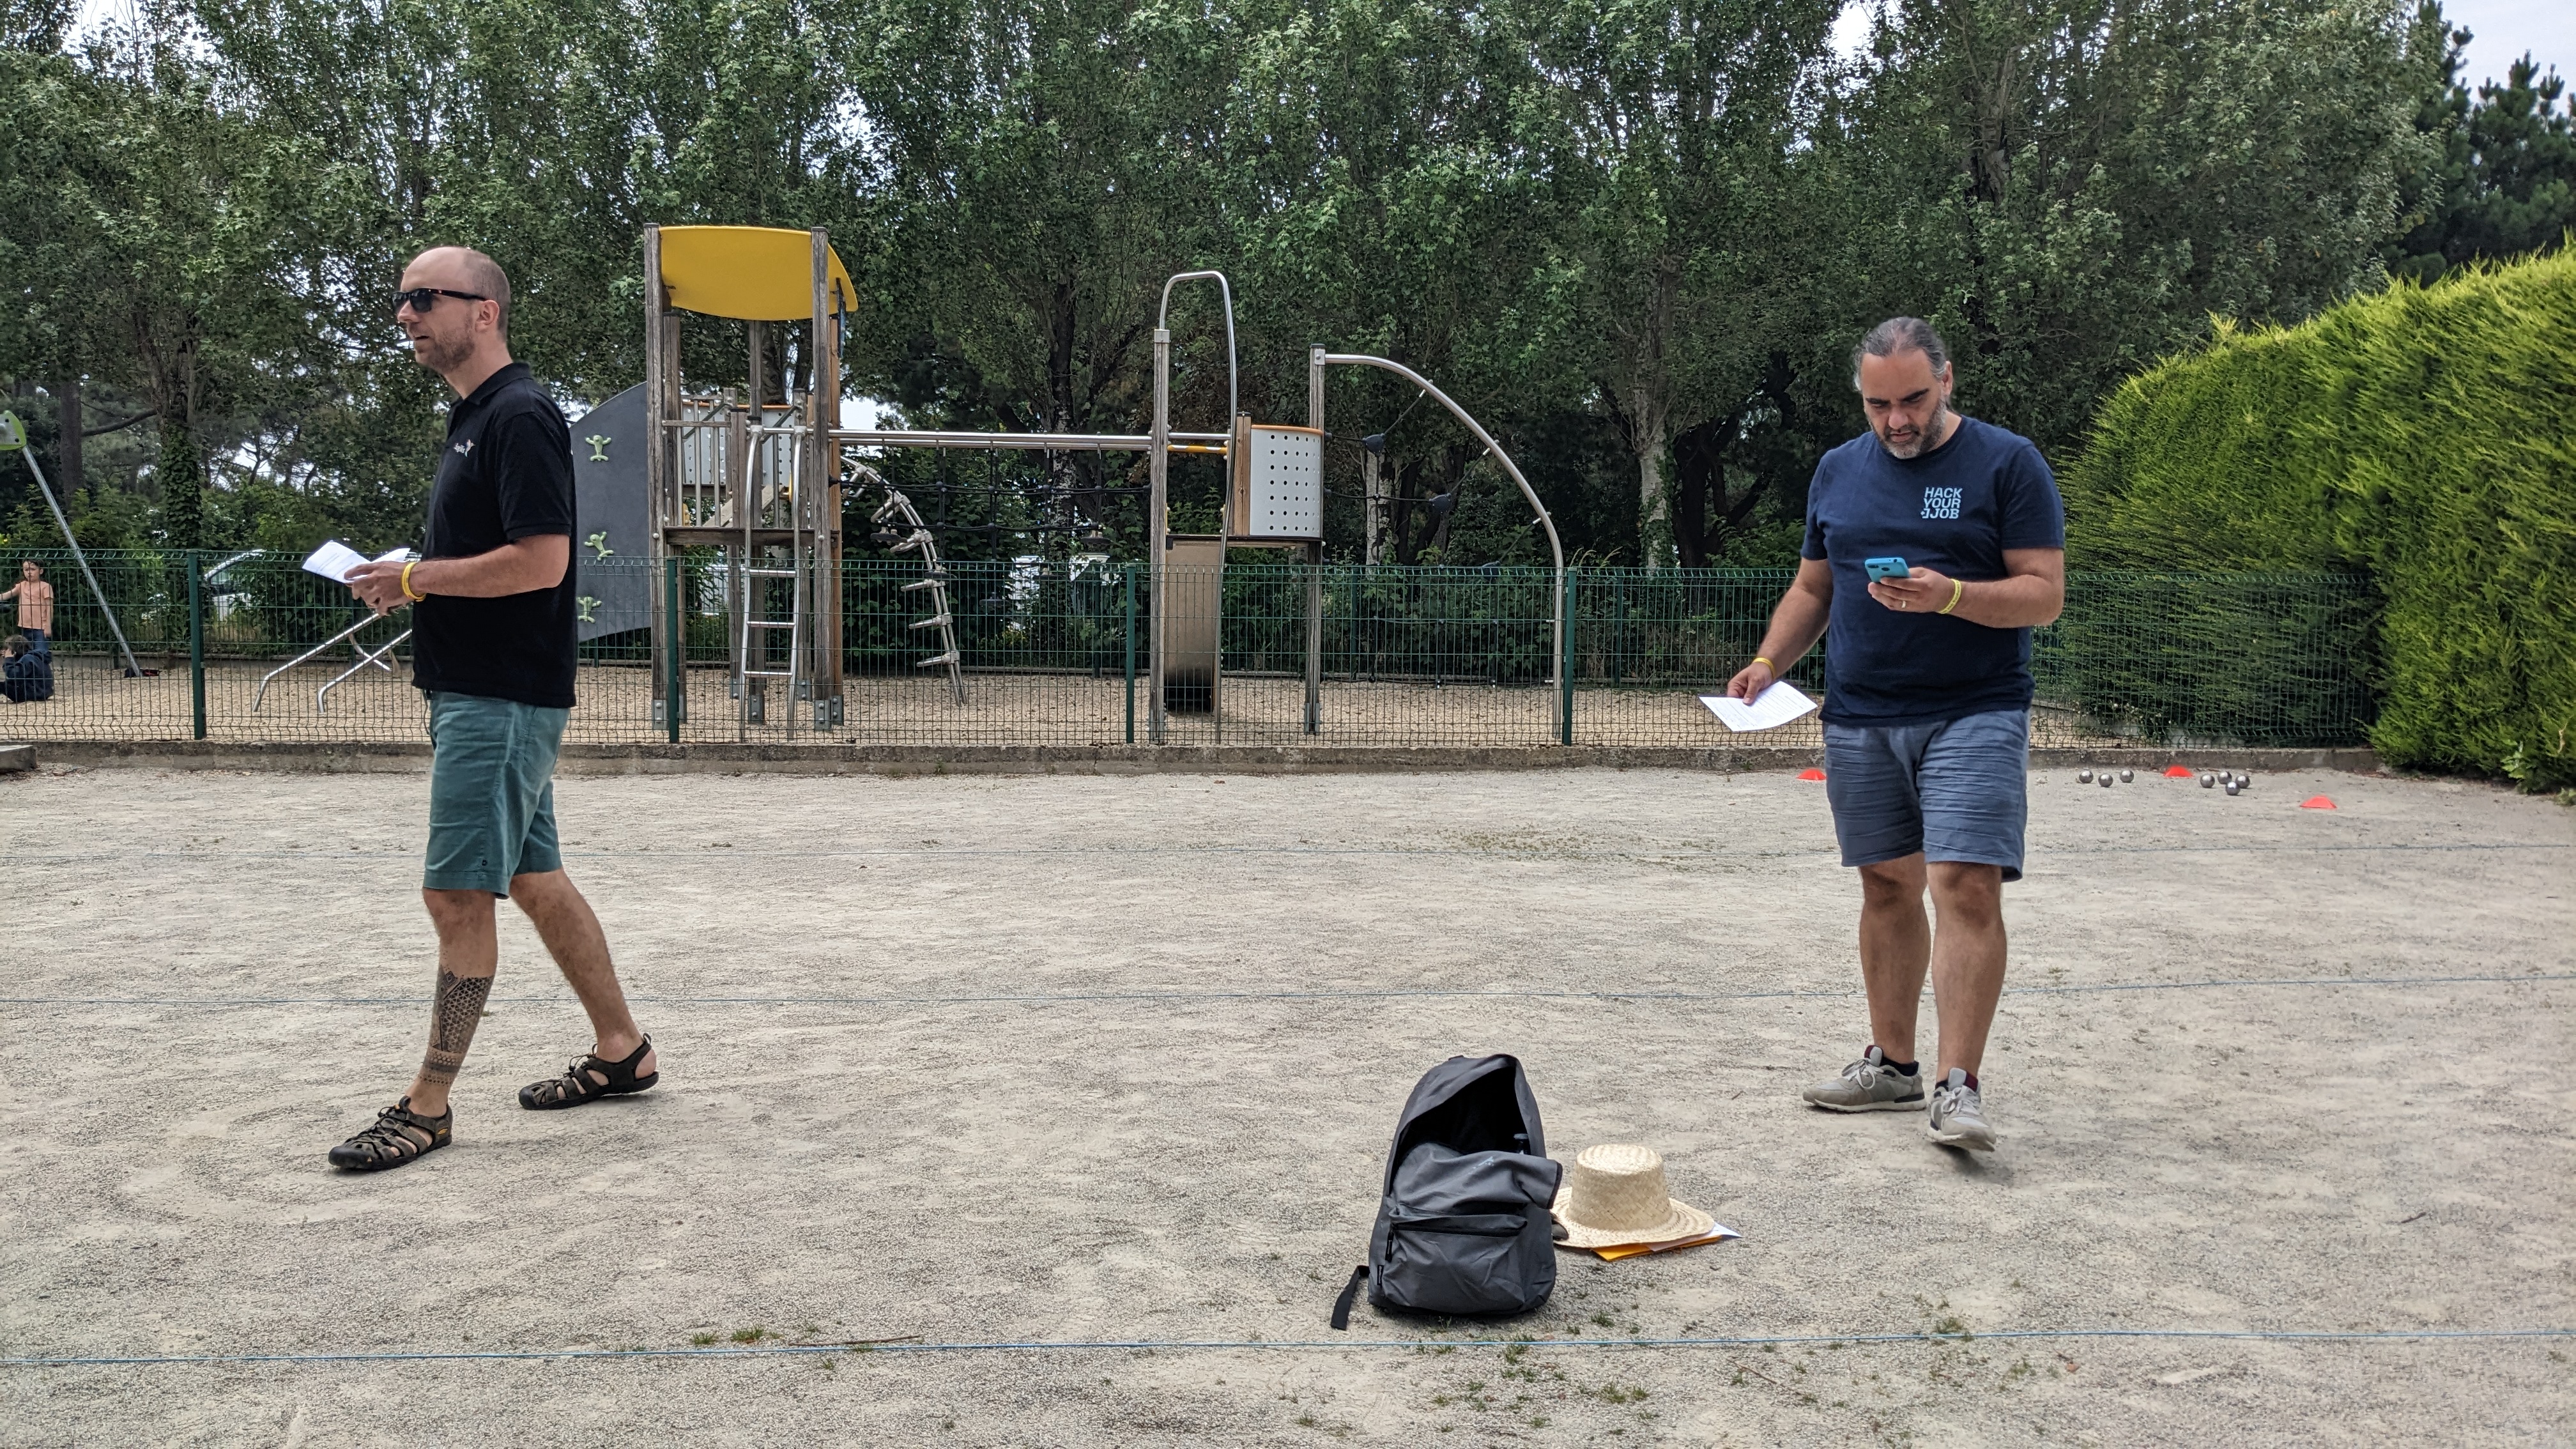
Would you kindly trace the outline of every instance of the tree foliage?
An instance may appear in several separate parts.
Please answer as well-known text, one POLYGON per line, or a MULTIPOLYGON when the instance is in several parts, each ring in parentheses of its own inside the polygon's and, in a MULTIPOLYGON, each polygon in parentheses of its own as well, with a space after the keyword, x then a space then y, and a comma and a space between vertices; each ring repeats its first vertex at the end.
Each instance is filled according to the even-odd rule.
MULTIPOLYGON (((94 438, 74 508, 104 542, 301 547, 326 530, 373 547, 411 535, 434 452, 440 390, 398 350, 383 296, 411 251, 449 241, 489 250, 515 278, 514 346, 571 400, 599 400, 640 377, 640 228, 652 221, 828 226, 866 293, 842 381, 925 422, 1013 428, 1138 429, 1160 282, 1177 269, 1220 266, 1236 281, 1246 411, 1300 420, 1308 344, 1389 354, 1442 381, 1512 446, 1580 556, 1694 566, 1785 558, 1816 454, 1856 430, 1846 352, 1864 326, 1896 311, 1931 315, 1953 331, 1969 406, 2068 455, 2101 396, 2146 361, 2208 337, 2213 315, 2288 323, 2370 287, 2451 136, 2426 119, 2449 36, 2380 0, 1890 0, 1865 56, 1832 51, 1833 0, 1643 0, 1574 8, 1528 0, 902 0, 169 0, 63 46, 70 15, 56 0, 9 0, 0 25, 0 279, 0 367, 50 464, 65 461, 60 418, 146 421, 94 438)), ((1326 413, 1337 436, 1385 433, 1401 558, 1535 561, 1541 548, 1515 497, 1455 424, 1382 376, 1335 376, 1326 413)), ((2561 125, 2552 82, 2529 81, 2530 105, 2498 100, 2468 154, 2541 158, 2488 169, 2488 230, 2529 223, 2561 125)), ((1209 427, 1223 410, 1222 336, 1208 295, 1175 296, 1178 412, 1209 427)), ((1014 518, 1063 523, 1069 506, 1136 547, 1133 509, 1074 489, 1061 461, 997 475, 1033 501, 1014 518)), ((732 369, 740 332, 694 328, 691 370, 732 369)), ((15 476, 0 481, 0 529, 41 532, 15 476)), ((1334 442, 1333 491, 1356 493, 1361 452, 1334 442)), ((1357 509, 1334 504, 1334 548, 1357 551, 1357 509)), ((1003 535, 965 550, 1054 548, 1003 535)))
POLYGON ((2511 63, 2503 81, 2487 80, 2472 94, 2461 75, 2461 52, 2472 32, 2450 29, 2436 4, 2426 3, 2418 14, 2416 48, 2420 54, 2439 57, 2439 78, 2421 94, 2416 125, 2431 144, 2430 152, 2402 175, 2403 231, 2385 247, 2390 271, 2425 282, 2475 260, 2500 260, 2557 248, 2576 225, 2576 100, 2561 106, 2566 86, 2554 69, 2543 74, 2528 54, 2511 63))
POLYGON ((2510 773, 2551 788, 2576 783, 2576 423, 2576 373, 2563 340, 2576 331, 2576 257, 2563 253, 2510 266, 2473 265, 2427 288, 2408 283, 2340 305, 2297 327, 2224 333, 2209 349, 2170 361, 2122 386, 2105 407, 2096 439, 2067 477, 2072 559, 2090 567, 2238 571, 2347 570, 2366 574, 2385 601, 2379 627, 2380 712, 2372 740, 2397 765, 2510 773))

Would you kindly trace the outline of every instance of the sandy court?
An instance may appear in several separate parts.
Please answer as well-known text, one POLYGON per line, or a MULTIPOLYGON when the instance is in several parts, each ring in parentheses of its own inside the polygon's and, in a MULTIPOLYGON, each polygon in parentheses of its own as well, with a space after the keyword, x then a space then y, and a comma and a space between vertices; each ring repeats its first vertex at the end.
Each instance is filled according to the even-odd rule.
POLYGON ((2240 800, 2161 778, 2107 791, 2035 776, 2030 877, 2008 891, 2016 966, 1985 1072, 2003 1149, 1969 1160, 1924 1143, 1917 1117, 1815 1115, 1794 1100, 1867 1038, 1850 941, 1857 890, 1835 860, 1821 787, 1781 774, 1568 771, 1287 777, 580 777, 558 785, 571 871, 595 901, 665 1068, 657 1091, 564 1114, 522 1113, 512 1096, 587 1044, 579 1012, 506 906, 501 977, 458 1093, 457 1146, 388 1175, 336 1176, 321 1155, 395 1094, 419 1056, 433 956, 415 893, 426 778, 95 771, 0 778, 0 845, 19 903, 0 990, 0 1445, 1202 1444, 2565 1443, 2576 1430, 2576 1076, 2576 811, 2474 785, 2318 773, 2269 777, 2240 800), (1413 1079, 1447 1054, 1500 1050, 1526 1059, 1555 1155, 1626 1139, 1662 1149, 1678 1195, 1745 1233, 1742 1242, 1611 1264, 1565 1253, 1556 1298, 1522 1321, 1452 1326, 1358 1314, 1347 1347, 1318 1348, 1332 1294, 1363 1251, 1388 1132, 1413 1079), (2561 1337, 2189 1338, 2168 1330, 2407 1334, 2560 1329, 2561 1337), (279 1361, 74 1365, 32 1360, 285 1354, 279 1361), (904 1339, 889 1352, 776 1351, 801 1340, 904 1339), (1617 1339, 1803 1339, 1625 1348, 1617 1339), (635 1347, 675 1356, 511 1357, 635 1347))

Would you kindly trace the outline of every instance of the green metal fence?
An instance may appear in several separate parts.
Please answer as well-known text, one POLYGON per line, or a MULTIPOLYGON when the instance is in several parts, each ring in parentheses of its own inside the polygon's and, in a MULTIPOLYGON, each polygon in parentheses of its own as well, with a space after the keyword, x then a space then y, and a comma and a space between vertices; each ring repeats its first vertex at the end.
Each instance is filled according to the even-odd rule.
MULTIPOLYGON (((1163 736, 1168 743, 1709 746, 1731 740, 1696 697, 1716 689, 1753 653, 1789 572, 1573 569, 1561 581, 1549 569, 1319 566, 1262 561, 1224 569, 1221 688, 1172 697, 1163 736), (1554 624, 1561 605, 1572 625, 1560 647, 1554 624)), ((1083 744, 1151 743, 1151 580, 1143 563, 947 562, 945 592, 960 657, 958 675, 919 662, 939 652, 918 564, 854 559, 841 574, 844 706, 839 723, 817 729, 809 701, 742 701, 731 669, 722 562, 697 558, 584 563, 585 578, 648 570, 687 641, 679 721, 660 711, 648 632, 641 628, 584 642, 570 740, 1083 744)), ((130 552, 92 554, 91 562, 146 673, 131 678, 68 555, 35 554, 56 587, 53 698, 0 706, 0 739, 361 742, 420 739, 423 708, 410 680, 405 614, 373 620, 345 591, 280 556, 130 552)), ((2369 723, 2373 598, 2363 581, 2340 576, 2088 574, 2070 579, 2065 618, 2035 635, 2035 739, 2042 742, 2331 747, 2362 742, 2369 723)), ((1173 598, 1215 598, 1214 581, 1173 571, 1173 598)), ((1812 742, 1813 718, 1759 740, 1812 742)), ((1821 691, 1822 659, 1810 656, 1792 678, 1821 691)))

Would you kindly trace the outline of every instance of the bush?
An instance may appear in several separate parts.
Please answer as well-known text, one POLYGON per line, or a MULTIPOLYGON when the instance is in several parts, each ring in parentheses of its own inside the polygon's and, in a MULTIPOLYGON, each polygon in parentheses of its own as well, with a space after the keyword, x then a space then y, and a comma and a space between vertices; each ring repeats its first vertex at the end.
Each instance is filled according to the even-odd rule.
POLYGON ((2403 766, 2509 774, 2538 790, 2576 782, 2576 450, 2576 252, 2464 272, 2427 287, 2402 282, 2289 329, 2221 329, 2209 348, 2134 377, 2103 408, 2086 451, 2066 473, 2071 564, 2089 569, 2353 572, 2365 576, 2378 601, 2376 633, 2363 652, 2379 702, 2370 738, 2385 760, 2403 766))

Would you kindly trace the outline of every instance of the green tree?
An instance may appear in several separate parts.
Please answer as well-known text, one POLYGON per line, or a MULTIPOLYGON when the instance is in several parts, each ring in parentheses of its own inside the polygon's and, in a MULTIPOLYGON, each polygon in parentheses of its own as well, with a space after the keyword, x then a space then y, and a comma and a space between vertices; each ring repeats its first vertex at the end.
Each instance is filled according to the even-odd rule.
POLYGON ((1946 323, 1961 354, 1962 402, 2063 456, 2081 435, 2098 397, 2147 361, 2206 335, 2211 315, 2293 321, 2381 279, 2377 250, 2394 216, 2396 175, 2421 149, 2410 115, 2422 62, 2410 49, 2416 31, 2387 1, 2356 6, 2317 0, 2192 0, 2146 8, 2114 0, 1904 0, 1887 13, 1848 123, 1870 164, 1855 214, 1870 229, 1858 267, 1883 305, 1946 323))
POLYGON ((2449 27, 2436 0, 2424 0, 2416 21, 2416 50, 2438 59, 2438 71, 2422 89, 2415 127, 2428 143, 2428 155, 2403 177, 2403 231, 2383 249, 2390 273, 2426 282, 2473 260, 2499 260, 2556 249, 2576 225, 2576 103, 2561 106, 2565 83, 2554 69, 2542 74, 2528 53, 2511 64, 2504 82, 2487 81, 2473 95, 2461 79, 2462 51, 2472 32, 2449 27))

